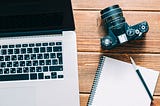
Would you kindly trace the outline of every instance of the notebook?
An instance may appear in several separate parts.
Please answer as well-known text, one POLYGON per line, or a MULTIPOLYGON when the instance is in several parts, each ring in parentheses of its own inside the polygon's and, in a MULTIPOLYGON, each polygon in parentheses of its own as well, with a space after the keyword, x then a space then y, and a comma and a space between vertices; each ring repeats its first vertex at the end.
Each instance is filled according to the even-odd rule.
POLYGON ((80 106, 79 99, 78 74, 77 58, 76 35, 72 9, 71 0, 1 0, 0 7, 0 96, 0 106, 80 106))
MULTIPOLYGON (((91 94, 88 101, 88 106, 150 106, 151 101, 143 85, 132 65, 128 63, 108 57, 102 56, 100 60, 99 66, 97 70, 93 85, 92 87, 91 94)), ((156 85, 159 74, 159 72, 153 70, 138 66, 139 69, 152 95, 153 95, 156 85)))

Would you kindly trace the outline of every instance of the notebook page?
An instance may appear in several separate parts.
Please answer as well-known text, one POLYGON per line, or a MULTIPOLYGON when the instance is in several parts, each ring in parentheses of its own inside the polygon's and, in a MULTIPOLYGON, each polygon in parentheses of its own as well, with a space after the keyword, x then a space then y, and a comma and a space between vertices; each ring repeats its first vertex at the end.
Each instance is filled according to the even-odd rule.
MULTIPOLYGON (((92 105, 93 106, 150 106, 151 101, 147 93, 138 76, 131 64, 117 60, 110 58, 106 57, 104 63, 101 74, 98 84, 96 88, 96 92, 93 98, 92 105)), ((159 72, 148 69, 141 67, 139 67, 143 77, 149 88, 152 94, 153 94, 157 81, 159 73, 159 72)))

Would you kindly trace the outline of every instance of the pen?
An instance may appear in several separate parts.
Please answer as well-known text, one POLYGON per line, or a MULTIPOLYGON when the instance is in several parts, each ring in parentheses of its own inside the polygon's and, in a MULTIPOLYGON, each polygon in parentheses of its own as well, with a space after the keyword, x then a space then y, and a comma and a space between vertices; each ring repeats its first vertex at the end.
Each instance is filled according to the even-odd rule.
POLYGON ((152 102, 153 100, 153 98, 150 91, 149 92, 149 87, 148 89, 147 85, 144 80, 138 68, 137 68, 135 63, 132 57, 130 57, 131 62, 135 70, 139 77, 141 81, 144 86, 144 87, 148 94, 152 102))

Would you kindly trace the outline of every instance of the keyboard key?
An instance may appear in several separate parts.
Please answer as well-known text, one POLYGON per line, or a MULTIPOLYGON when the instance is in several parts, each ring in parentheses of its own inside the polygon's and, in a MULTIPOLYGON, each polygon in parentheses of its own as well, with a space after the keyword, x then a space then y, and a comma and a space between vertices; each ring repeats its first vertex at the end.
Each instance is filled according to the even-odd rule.
POLYGON ((22 73, 22 68, 17 68, 17 73, 22 73))
POLYGON ((27 48, 27 53, 33 53, 32 48, 27 48))
POLYGON ((39 48, 34 48, 34 53, 39 53, 39 48))
POLYGON ((0 56, 0 61, 4 61, 4 56, 0 56))
POLYGON ((44 54, 44 59, 49 59, 49 54, 47 53, 44 54))
POLYGON ((58 75, 58 78, 63 78, 65 76, 61 75, 58 75))
POLYGON ((53 79, 57 78, 57 72, 52 72, 51 75, 52 80, 53 79))
POLYGON ((63 67, 61 66, 50 66, 49 69, 51 71, 63 71, 63 67))
POLYGON ((1 62, 0 65, 0 67, 3 67, 1 68, 6 67, 6 63, 5 62, 1 62))
POLYGON ((12 67, 12 62, 7 62, 7 67, 12 67))
POLYGON ((56 47, 53 47, 53 51, 56 52, 61 52, 62 51, 62 47, 60 46, 56 47))
POLYGON ((41 47, 40 50, 41 54, 42 53, 46 52, 45 47, 41 47))
POLYGON ((10 61, 10 56, 5 56, 5 61, 10 61))
POLYGON ((36 60, 37 61, 33 61, 33 66, 38 66, 38 61, 36 60))
POLYGON ((36 59, 36 54, 31 54, 31 58, 32 60, 36 59))
POLYGON ((29 44, 29 47, 33 47, 36 46, 32 43, 33 44, 29 44))
POLYGON ((44 74, 42 73, 38 73, 38 79, 44 79, 44 74))
POLYGON ((23 60, 23 55, 18 55, 18 60, 23 60))
POLYGON ((24 59, 26 60, 30 60, 30 56, 28 55, 24 55, 24 59))
POLYGON ((20 61, 20 66, 25 66, 25 61, 20 61))
POLYGON ((30 75, 30 79, 33 80, 37 79, 37 74, 35 73, 31 73, 30 75))
POLYGON ((47 47, 47 52, 52 52, 52 47, 47 47))
POLYGON ((49 44, 50 46, 54 46, 56 44, 54 42, 50 42, 49 44))
POLYGON ((52 65, 57 65, 58 63, 57 59, 53 59, 52 61, 52 65))
POLYGON ((37 59, 43 59, 43 55, 41 54, 37 54, 37 59))
POLYGON ((42 68, 40 67, 36 67, 36 72, 42 72, 42 68))
POLYGON ((7 53, 7 51, 8 50, 5 49, 1 50, 1 54, 4 55, 8 54, 7 53))
POLYGON ((59 64, 63 64, 62 55, 62 53, 57 53, 57 57, 59 60, 59 64))
POLYGON ((14 45, 9 45, 9 48, 14 48, 14 45))
POLYGON ((23 80, 29 80, 29 75, 27 74, 17 74, 13 75, 0 75, 0 81, 10 81, 23 80))
POLYGON ((56 45, 62 45, 62 42, 56 42, 56 45))
POLYGON ((26 66, 32 66, 32 65, 31 61, 26 61, 26 66))
POLYGON ((36 43, 36 46, 41 46, 41 43, 36 43))
POLYGON ((44 66, 43 68, 43 72, 48 72, 48 66, 44 66))
POLYGON ((2 48, 8 48, 8 45, 2 45, 2 48))
POLYGON ((46 65, 51 65, 51 60, 46 60, 46 65))
POLYGON ((3 74, 3 69, 0 69, 0 74, 3 74))
POLYGON ((55 53, 50 53, 50 58, 56 58, 56 57, 55 53))
POLYGON ((21 44, 17 44, 16 47, 16 48, 20 48, 21 46, 21 44))
POLYGON ((24 67, 23 70, 24 73, 28 73, 29 72, 29 68, 28 67, 24 67))
POLYGON ((62 58, 62 53, 57 53, 57 58, 62 58))
POLYGON ((12 55, 11 58, 12 62, 13 61, 17 60, 17 56, 16 55, 12 55))
POLYGON ((35 72, 35 67, 30 67, 30 72, 35 72))
POLYGON ((26 48, 21 48, 21 54, 26 54, 26 48))
POLYGON ((45 76, 45 79, 50 79, 50 76, 45 76))
POLYGON ((20 52, 20 50, 18 49, 14 49, 14 54, 19 54, 20 52))
POLYGON ((9 69, 7 68, 4 69, 4 74, 9 74, 9 69))
POLYGON ((13 54, 13 49, 8 49, 8 54, 13 54))
POLYGON ((44 63, 45 65, 44 60, 39 60, 39 65, 44 65, 44 63))
POLYGON ((10 68, 10 73, 16 73, 16 69, 14 68, 10 68))
POLYGON ((22 47, 28 47, 28 44, 22 44, 22 47))
POLYGON ((43 43, 43 46, 48 46, 48 43, 43 43))
POLYGON ((18 67, 19 65, 18 61, 14 62, 13 63, 13 67, 18 67))

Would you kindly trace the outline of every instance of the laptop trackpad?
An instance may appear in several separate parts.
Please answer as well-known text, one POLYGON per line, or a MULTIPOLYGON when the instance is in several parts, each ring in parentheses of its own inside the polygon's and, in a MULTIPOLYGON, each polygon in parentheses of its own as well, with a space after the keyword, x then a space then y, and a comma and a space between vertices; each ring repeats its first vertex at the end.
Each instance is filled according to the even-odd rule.
POLYGON ((34 87, 20 87, 18 88, 7 88, 3 89, 5 88, 0 89, 0 106, 36 106, 36 91, 34 87))

